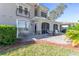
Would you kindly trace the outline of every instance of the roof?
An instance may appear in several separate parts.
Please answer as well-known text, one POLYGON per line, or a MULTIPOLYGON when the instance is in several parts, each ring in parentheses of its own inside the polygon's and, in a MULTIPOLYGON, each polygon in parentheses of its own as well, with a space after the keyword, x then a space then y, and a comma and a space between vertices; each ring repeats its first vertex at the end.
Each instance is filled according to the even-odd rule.
POLYGON ((61 23, 63 25, 75 24, 79 23, 77 22, 58 22, 61 23))

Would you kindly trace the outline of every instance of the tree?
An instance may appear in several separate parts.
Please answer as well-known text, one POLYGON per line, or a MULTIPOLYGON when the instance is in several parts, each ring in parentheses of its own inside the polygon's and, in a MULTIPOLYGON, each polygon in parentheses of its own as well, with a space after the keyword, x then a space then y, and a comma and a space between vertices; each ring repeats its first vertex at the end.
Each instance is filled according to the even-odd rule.
POLYGON ((67 7, 67 5, 66 5, 62 3, 60 4, 58 4, 60 5, 49 13, 49 17, 51 20, 54 19, 52 20, 56 19, 62 15, 64 11, 67 7))

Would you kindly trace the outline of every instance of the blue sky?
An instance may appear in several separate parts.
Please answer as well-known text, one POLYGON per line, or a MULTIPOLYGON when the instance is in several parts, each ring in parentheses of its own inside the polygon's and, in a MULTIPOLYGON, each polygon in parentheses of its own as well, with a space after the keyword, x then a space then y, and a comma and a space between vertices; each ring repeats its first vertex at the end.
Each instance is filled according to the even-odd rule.
MULTIPOLYGON (((64 12, 65 13, 61 15, 57 20, 57 21, 70 22, 77 22, 79 19, 79 3, 66 3, 67 7, 64 12)), ((57 7, 58 5, 58 3, 42 3, 43 5, 49 8, 49 12, 50 11, 57 7)))

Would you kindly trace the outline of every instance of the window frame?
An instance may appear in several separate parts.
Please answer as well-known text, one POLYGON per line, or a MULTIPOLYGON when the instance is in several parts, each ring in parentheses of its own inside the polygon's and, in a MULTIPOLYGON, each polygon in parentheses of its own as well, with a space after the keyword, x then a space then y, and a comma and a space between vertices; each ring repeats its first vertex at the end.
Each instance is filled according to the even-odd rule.
POLYGON ((46 18, 47 17, 47 13, 43 12, 41 12, 41 16, 46 18))
POLYGON ((23 7, 21 6, 20 5, 18 9, 19 13, 23 14, 22 13, 23 11, 23 7))
POLYGON ((28 13, 28 8, 24 8, 24 14, 27 15, 28 13))

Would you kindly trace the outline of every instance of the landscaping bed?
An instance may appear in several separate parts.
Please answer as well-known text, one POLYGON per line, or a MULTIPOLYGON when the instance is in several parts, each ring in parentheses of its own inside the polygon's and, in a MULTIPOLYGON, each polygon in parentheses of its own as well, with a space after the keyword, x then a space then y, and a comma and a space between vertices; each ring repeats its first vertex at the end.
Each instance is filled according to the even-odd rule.
POLYGON ((70 39, 73 47, 79 47, 79 24, 75 24, 74 26, 68 27, 67 31, 66 32, 66 37, 70 39))

